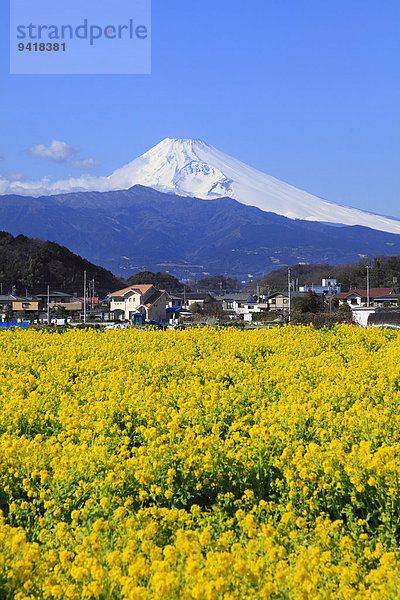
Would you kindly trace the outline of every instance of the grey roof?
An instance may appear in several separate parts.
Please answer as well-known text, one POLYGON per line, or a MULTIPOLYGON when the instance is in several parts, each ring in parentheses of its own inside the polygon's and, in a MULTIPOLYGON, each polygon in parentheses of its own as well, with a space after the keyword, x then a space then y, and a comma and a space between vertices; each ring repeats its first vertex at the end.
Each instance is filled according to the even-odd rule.
MULTIPOLYGON (((267 301, 270 298, 272 298, 279 295, 283 295, 284 297, 288 297, 289 295, 287 289, 286 291, 282 291, 273 293, 266 297, 267 301)), ((303 297, 307 295, 308 291, 306 292, 293 291, 291 292, 291 296, 292 298, 299 297, 303 297)))
POLYGON ((231 294, 227 294, 221 298, 224 301, 228 301, 247 302, 255 302, 255 299, 253 295, 248 293, 235 293, 231 294))
POLYGON ((180 299, 184 299, 184 297, 188 300, 204 300, 208 298, 212 299, 213 301, 213 297, 209 293, 201 292, 186 292, 185 295, 183 293, 179 293, 175 294, 176 297, 180 299))

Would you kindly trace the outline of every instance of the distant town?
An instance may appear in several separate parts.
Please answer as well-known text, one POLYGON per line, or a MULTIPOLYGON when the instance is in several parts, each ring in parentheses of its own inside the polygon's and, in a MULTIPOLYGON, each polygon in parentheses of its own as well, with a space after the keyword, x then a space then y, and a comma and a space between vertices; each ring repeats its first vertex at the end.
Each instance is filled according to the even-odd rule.
MULTIPOLYGON (((170 282, 176 281, 181 290, 164 289, 153 283, 134 283, 102 295, 96 293, 95 280, 89 280, 84 272, 84 292, 80 295, 48 287, 46 291, 33 294, 18 294, 16 290, 0 295, 0 327, 24 327, 45 325, 58 326, 98 325, 107 328, 124 328, 132 326, 153 326, 161 328, 180 328, 193 325, 239 324, 251 326, 275 326, 287 323, 312 323, 320 325, 328 325, 337 322, 353 322, 361 326, 386 324, 395 327, 400 326, 400 296, 396 286, 386 287, 370 287, 369 282, 369 269, 367 269, 367 285, 365 289, 356 288, 343 291, 336 278, 326 277, 316 284, 310 283, 299 285, 298 280, 291 278, 291 269, 287 269, 288 283, 285 289, 266 293, 264 285, 256 284, 254 291, 244 290, 238 291, 226 289, 227 279, 221 276, 208 278, 208 286, 219 283, 218 289, 194 290, 189 286, 181 285, 171 276, 170 282)), ((138 273, 136 279, 141 281, 147 273, 138 273)))

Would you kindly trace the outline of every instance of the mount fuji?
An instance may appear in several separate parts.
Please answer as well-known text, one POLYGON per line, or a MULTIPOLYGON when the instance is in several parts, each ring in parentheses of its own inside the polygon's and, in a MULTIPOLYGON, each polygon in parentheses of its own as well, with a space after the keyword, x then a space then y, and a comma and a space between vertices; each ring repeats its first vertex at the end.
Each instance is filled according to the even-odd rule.
POLYGON ((288 218, 344 225, 357 225, 391 233, 400 234, 400 220, 395 219, 340 205, 317 197, 261 172, 222 152, 200 140, 167 138, 138 158, 106 177, 83 176, 78 178, 51 183, 47 180, 36 182, 6 182, 0 178, 0 193, 16 194, 36 196, 86 191, 95 191, 102 192, 128 189, 136 185, 145 186, 167 194, 211 200, 226 197, 232 198, 245 205, 257 207, 263 211, 275 213, 288 218))

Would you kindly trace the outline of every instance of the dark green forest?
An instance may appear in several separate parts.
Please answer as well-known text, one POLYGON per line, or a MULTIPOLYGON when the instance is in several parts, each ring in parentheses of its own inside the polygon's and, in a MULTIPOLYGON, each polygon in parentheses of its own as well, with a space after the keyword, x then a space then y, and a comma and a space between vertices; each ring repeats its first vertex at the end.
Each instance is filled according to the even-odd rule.
POLYGON ((104 268, 95 265, 73 253, 65 247, 52 242, 29 238, 23 235, 15 237, 5 231, 0 231, 0 280, 4 294, 9 293, 14 287, 17 293, 22 291, 37 292, 49 285, 54 289, 61 289, 66 292, 82 294, 83 285, 83 274, 86 269, 88 280, 94 279, 96 292, 106 292, 117 289, 123 285, 123 281, 104 268))
POLYGON ((183 290, 183 284, 175 277, 167 273, 161 272, 141 271, 131 276, 126 279, 126 285, 145 284, 152 284, 159 289, 164 289, 168 291, 173 291, 177 292, 183 290))

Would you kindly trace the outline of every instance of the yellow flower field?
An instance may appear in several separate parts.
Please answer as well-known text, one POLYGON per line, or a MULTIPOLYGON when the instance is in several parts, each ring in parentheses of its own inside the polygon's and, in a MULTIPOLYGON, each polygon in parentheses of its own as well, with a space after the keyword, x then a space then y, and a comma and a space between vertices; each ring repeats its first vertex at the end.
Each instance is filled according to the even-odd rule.
POLYGON ((5 331, 0 334, 0 599, 204 600, 307 599, 398 600, 400 587, 400 337, 397 332, 338 326, 329 330, 296 327, 242 332, 231 330, 64 332, 5 331))

